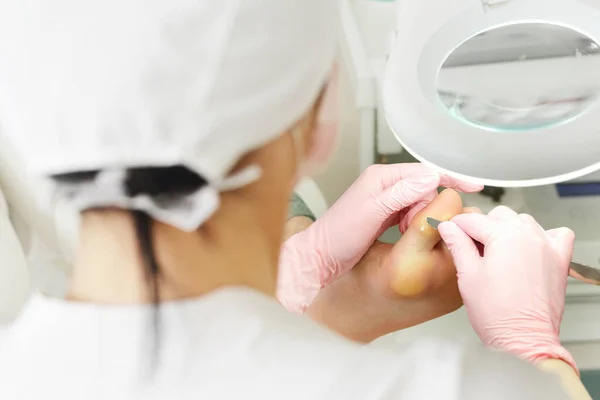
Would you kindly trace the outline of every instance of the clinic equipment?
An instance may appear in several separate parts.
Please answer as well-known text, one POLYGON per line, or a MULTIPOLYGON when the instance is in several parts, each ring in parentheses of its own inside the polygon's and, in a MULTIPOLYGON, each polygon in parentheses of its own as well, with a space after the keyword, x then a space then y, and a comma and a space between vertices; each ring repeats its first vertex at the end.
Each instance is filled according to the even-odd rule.
POLYGON ((589 0, 434 0, 427 2, 398 1, 396 26, 383 80, 382 95, 383 107, 391 129, 404 148, 419 160, 459 177, 492 186, 509 187, 542 185, 574 179, 600 169, 600 133, 598 127, 600 114, 600 2, 589 0))
MULTIPOLYGON (((345 136, 358 137, 357 160, 359 171, 374 163, 412 162, 413 158, 405 150, 391 131, 386 120, 382 92, 385 70, 399 30, 406 32, 414 25, 404 28, 397 25, 396 20, 400 13, 421 6, 405 0, 390 2, 363 0, 342 0, 341 10, 343 34, 340 49, 344 85, 341 85, 345 118, 353 122, 344 126, 345 136)), ((560 194, 555 184, 536 187, 508 187, 500 202, 520 213, 530 213, 546 230, 566 226, 575 231, 576 237, 574 259, 590 266, 600 267, 600 231, 597 226, 600 219, 600 194, 594 195, 565 197, 564 193, 560 194)), ((561 340, 584 344, 577 358, 586 369, 600 368, 595 345, 591 348, 586 344, 600 340, 600 320, 588 317, 595 313, 600 302, 600 286, 591 285, 570 277, 567 289, 567 302, 561 332, 561 340)), ((459 310, 453 314, 394 335, 392 340, 412 340, 434 332, 444 332, 462 337, 473 335, 465 310, 459 310)), ((478 207, 486 213, 498 205, 489 198, 478 194, 463 196, 464 205, 478 207)), ((585 185, 600 182, 600 171, 569 182, 585 185)), ((497 46, 490 48, 490 53, 519 48, 523 42, 518 40, 505 41, 506 47, 497 46)), ((430 12, 422 12, 422 19, 415 24, 427 24, 437 11, 436 3, 427 2, 430 12)), ((490 73, 490 78, 507 80, 508 75, 502 67, 511 63, 500 63, 490 73)), ((557 163, 570 155, 570 146, 566 146, 562 154, 556 159, 557 163)), ((537 48, 536 42, 528 44, 526 51, 532 51, 537 48)), ((600 7, 600 1, 592 0, 586 3, 600 7)), ((389 235, 389 240, 397 240, 395 235, 389 235)), ((542 142, 539 146, 541 151, 546 143, 542 142)))
MULTIPOLYGON (((588 266, 577 262, 571 261, 570 270, 570 276, 581 281, 595 285, 600 285, 600 269, 588 266)), ((441 221, 430 217, 427 217, 427 224, 434 229, 438 230, 437 229, 441 221)))

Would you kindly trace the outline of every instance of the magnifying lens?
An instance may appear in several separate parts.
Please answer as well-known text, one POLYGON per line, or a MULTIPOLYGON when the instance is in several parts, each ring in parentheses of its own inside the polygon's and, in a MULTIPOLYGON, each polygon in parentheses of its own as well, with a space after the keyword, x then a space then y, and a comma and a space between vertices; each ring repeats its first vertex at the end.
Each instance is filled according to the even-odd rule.
POLYGON ((384 109, 390 128, 407 151, 420 161, 460 178, 490 186, 509 187, 544 185, 577 178, 600 169, 600 22, 600 2, 590 0, 431 0, 427 1, 403 2, 398 12, 396 35, 387 65, 382 89, 384 109))

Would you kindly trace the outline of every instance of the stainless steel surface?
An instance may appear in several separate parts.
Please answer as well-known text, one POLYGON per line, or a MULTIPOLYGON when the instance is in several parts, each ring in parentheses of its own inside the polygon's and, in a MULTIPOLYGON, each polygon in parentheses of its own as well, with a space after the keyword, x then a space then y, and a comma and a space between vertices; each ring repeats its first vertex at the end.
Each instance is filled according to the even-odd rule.
POLYGON ((578 263, 574 262, 571 262, 569 275, 573 278, 591 284, 596 285, 600 285, 600 270, 596 268, 578 263))
MULTIPOLYGON (((581 281, 587 283, 595 285, 600 285, 600 269, 572 261, 570 267, 569 275, 573 278, 581 281)), ((428 225, 437 230, 438 226, 442 222, 429 216, 426 221, 428 225)))
POLYGON ((437 230, 438 227, 441 222, 441 221, 438 220, 433 218, 428 217, 427 220, 428 225, 437 230))

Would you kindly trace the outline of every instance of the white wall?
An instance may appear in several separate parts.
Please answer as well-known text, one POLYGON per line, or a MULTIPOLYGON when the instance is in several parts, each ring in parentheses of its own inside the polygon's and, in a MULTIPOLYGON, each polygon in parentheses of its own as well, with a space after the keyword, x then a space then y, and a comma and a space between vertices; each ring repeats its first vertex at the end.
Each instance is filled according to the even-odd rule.
POLYGON ((359 138, 360 120, 359 115, 354 104, 354 97, 351 92, 348 73, 346 69, 342 66, 340 69, 339 81, 340 135, 338 146, 334 155, 326 170, 315 178, 329 205, 333 204, 339 197, 354 181, 359 175, 359 138))

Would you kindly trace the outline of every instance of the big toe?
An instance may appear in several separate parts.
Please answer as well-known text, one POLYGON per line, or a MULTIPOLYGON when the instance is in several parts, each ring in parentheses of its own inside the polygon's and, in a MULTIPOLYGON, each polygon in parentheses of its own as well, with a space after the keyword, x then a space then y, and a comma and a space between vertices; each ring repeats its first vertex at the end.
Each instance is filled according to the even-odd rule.
MULTIPOLYGON (((440 252, 446 252, 441 246, 439 233, 427 223, 428 216, 445 222, 463 211, 462 199, 458 193, 451 189, 446 189, 441 193, 426 207, 417 214, 400 240, 395 245, 387 261, 391 263, 392 274, 390 283, 393 291, 402 296, 411 297, 420 295, 430 287, 433 281, 433 275, 440 271, 436 271, 436 265, 439 261, 440 252)), ((443 270, 447 274, 455 274, 451 270, 447 271, 443 270)))

